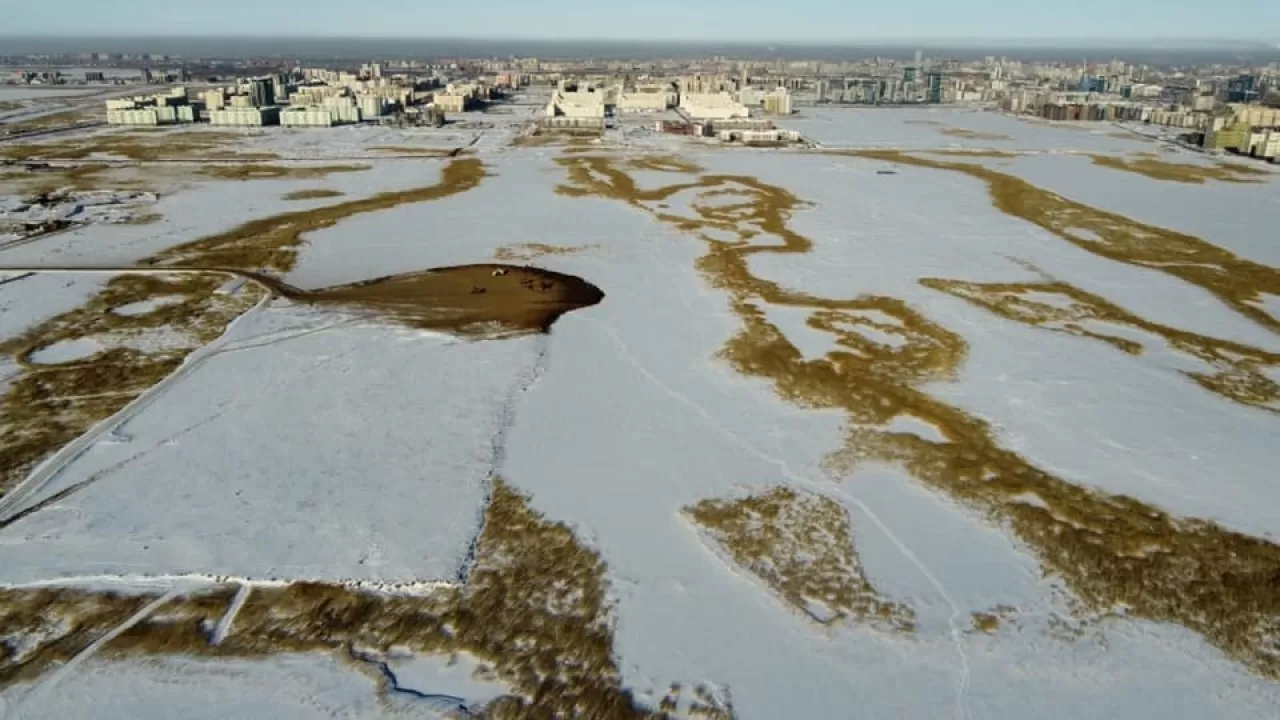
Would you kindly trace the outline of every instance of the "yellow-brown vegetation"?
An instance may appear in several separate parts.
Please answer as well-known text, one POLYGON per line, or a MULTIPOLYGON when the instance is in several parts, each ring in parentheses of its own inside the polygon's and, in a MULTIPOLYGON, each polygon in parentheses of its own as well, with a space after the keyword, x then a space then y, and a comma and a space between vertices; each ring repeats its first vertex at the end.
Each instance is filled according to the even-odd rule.
POLYGON ((853 537, 847 513, 839 504, 822 496, 781 486, 761 494, 734 500, 705 500, 683 511, 694 522, 739 565, 754 574, 789 603, 812 620, 824 625, 848 618, 877 621, 902 632, 913 629, 913 610, 902 604, 885 600, 865 577, 853 545, 853 537))
POLYGON ((1158 180, 1194 184, 1204 184, 1207 179, 1231 183, 1261 183, 1269 175, 1269 171, 1235 163, 1219 162, 1212 165, 1199 165, 1164 161, 1148 157, 1142 157, 1131 159, 1120 156, 1095 154, 1090 156, 1094 164, 1104 167, 1134 173, 1158 180))

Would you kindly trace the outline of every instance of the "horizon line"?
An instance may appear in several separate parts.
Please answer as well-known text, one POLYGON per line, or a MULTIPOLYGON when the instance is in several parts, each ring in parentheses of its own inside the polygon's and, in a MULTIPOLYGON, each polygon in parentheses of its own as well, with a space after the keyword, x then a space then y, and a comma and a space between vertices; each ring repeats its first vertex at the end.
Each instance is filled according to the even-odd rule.
MULTIPOLYGON (((1117 43, 1188 43, 1194 46, 1222 43, 1225 49, 1237 44, 1260 45, 1280 50, 1280 41, 1249 37, 1193 36, 1178 35, 1073 37, 1069 36, 905 36, 837 38, 735 38, 731 39, 688 37, 678 38, 592 36, 562 36, 408 35, 386 34, 230 34, 177 32, 123 33, 96 33, 0 32, 0 38, 46 39, 141 40, 159 39, 264 40, 384 40, 491 42, 608 42, 662 44, 696 44, 726 46, 743 45, 760 45, 797 46, 830 45, 908 46, 924 44, 943 46, 951 42, 958 46, 1009 43, 1016 45, 1029 44, 1058 49, 1090 46, 1113 46, 1117 43)), ((1122 47, 1131 50, 1143 48, 1122 47)))

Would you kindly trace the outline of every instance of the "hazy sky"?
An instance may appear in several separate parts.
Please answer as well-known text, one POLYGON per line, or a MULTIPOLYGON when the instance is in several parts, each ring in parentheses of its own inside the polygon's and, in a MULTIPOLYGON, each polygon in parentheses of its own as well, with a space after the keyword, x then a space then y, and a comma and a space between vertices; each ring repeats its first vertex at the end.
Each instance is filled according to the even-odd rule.
POLYGON ((1231 38, 1280 41, 1280 0, 1070 0, 1052 3, 1039 0, 877 0, 639 0, 603 2, 588 0, 482 0, 478 2, 427 0, 47 0, 12 0, 0 13, 0 34, 140 35, 167 34, 280 36, 284 35, 527 38, 622 38, 668 40, 881 40, 925 38, 1231 38))

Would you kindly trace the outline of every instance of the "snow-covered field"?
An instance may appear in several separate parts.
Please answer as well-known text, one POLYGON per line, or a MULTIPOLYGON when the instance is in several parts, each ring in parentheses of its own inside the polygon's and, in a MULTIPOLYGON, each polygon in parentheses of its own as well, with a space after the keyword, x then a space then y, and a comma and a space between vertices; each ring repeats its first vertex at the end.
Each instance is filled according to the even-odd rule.
MULTIPOLYGON (((292 582, 345 583, 378 597, 467 587, 472 563, 496 562, 477 541, 497 476, 602 561, 616 681, 640 707, 689 717, 700 701, 745 718, 1060 718, 1271 717, 1280 703, 1277 669, 1264 659, 1278 620, 1263 618, 1256 652, 1227 653, 1225 636, 1197 623, 1192 602, 1113 594, 1072 572, 1007 509, 1020 504, 1088 524, 1075 508, 1107 508, 1123 521, 1166 513, 1192 522, 1176 526, 1177 544, 1151 531, 1137 550, 1116 551, 1105 525, 1097 542, 1108 563, 1171 552, 1194 577, 1248 553, 1255 584, 1280 573, 1280 491, 1273 480, 1278 391, 1252 405, 1187 375, 1240 367, 1280 381, 1280 333, 1176 274, 1110 258, 994 208, 984 181, 950 170, 905 165, 879 176, 887 161, 807 152, 684 149, 678 159, 702 169, 639 164, 628 171, 641 190, 704 181, 661 196, 556 193, 576 158, 555 147, 510 149, 513 121, 435 135, 359 129, 256 135, 249 143, 291 157, 334 157, 378 146, 470 144, 490 175, 468 192, 354 215, 307 234, 285 282, 313 289, 434 267, 491 262, 503 248, 522 247, 532 265, 581 277, 605 291, 603 303, 564 314, 548 334, 493 340, 461 339, 279 300, 257 304, 160 384, 83 435, 0 503, 0 633, 21 659, 0 665, 0 705, 28 717, 377 717, 407 712, 446 714, 530 690, 503 674, 503 656, 526 651, 519 644, 453 656, 376 646, 384 619, 369 613, 349 653, 192 657, 89 637, 41 672, 18 673, 50 627, 5 627, 6 612, 41 587, 178 593, 183 583, 238 583, 247 595, 292 582), (984 422, 994 443, 1053 480, 1002 505, 932 480, 925 470, 868 453, 852 466, 833 462, 854 425, 914 439, 940 452, 974 441, 953 418, 984 422), (759 541, 764 566, 744 564, 687 510, 704 501, 759 497, 779 487, 835 506, 849 537, 798 550, 759 541), (919 280, 1044 284, 1046 277, 1117 306, 1139 320, 1090 320, 1090 335, 1013 320, 919 280), (909 631, 851 610, 827 624, 815 621, 817 557, 834 546, 852 548, 848 582, 910 616, 909 631), (797 357, 772 345, 748 374, 720 353, 757 311, 797 357), (748 192, 757 214, 697 228, 689 219, 726 199, 716 191, 748 192), (866 385, 868 403, 901 404, 883 424, 837 402, 834 378, 866 385), (1058 505, 1057 481, 1095 498, 1132 497, 1135 515, 1116 505, 1058 505), (799 204, 765 221, 783 201, 750 193, 740 178, 793 193, 799 204), (1224 554, 1185 555, 1209 531, 1224 554), (851 346, 880 357, 862 373, 838 374, 860 362, 851 346), (813 243, 806 253, 769 251, 799 236, 813 243), (779 577, 794 562, 799 602, 779 577), (1129 352, 1096 334, 1132 339, 1142 352, 1129 352)), ((1098 130, 1068 130, 967 110, 809 110, 784 124, 829 147, 984 148, 1035 152, 1030 157, 973 159, 1075 201, 1201 238, 1256 264, 1257 303, 1275 317, 1280 173, 1253 184, 1180 185, 1099 166, 1072 153, 1127 153, 1156 147, 1098 130), (963 138, 939 132, 948 126, 1010 139, 963 138)), ((437 182, 448 158, 371 159, 372 170, 314 178, 195 183, 155 204, 164 219, 148 227, 93 225, 0 252, 0 267, 126 265, 165 248, 282 212, 323 207, 437 182), (344 197, 284 202, 287 191, 337 189, 344 197)), ((105 281, 98 275, 0 276, 0 342, 88 300, 105 281)), ((5 376, 82 362, 107 346, 73 337, 22 358, 5 376)), ((125 319, 163 312, 175 301, 162 295, 114 307, 125 319)), ((206 635, 236 638, 241 592, 206 635)), ((126 639, 160 601, 111 623, 126 639)), ((616 169, 644 152, 606 144, 616 169)), ((354 595, 315 611, 338 622, 354 595)), ((1229 613, 1231 597, 1209 594, 1207 613, 1229 613)), ((1048 307, 1071 307, 1061 294, 1029 295, 1048 307)), ((552 584, 570 604, 582 597, 561 579, 552 584)), ((546 578, 533 571, 515 585, 532 590, 546 578)), ((1173 581, 1153 564, 1147 587, 1173 581)), ((567 667, 576 649, 546 648, 567 667)), ((547 573, 534 546, 519 553, 547 573)))

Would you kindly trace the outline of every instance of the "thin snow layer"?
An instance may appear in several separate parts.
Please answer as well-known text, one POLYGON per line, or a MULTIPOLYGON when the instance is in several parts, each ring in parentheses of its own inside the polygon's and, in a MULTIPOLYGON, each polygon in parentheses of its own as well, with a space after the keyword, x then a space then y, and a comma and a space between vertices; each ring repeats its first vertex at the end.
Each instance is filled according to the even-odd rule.
POLYGON ((147 661, 91 661, 78 668, 73 676, 62 679, 54 691, 40 692, 41 686, 13 686, 0 696, 0 716, 7 709, 16 717, 57 720, 84 718, 154 720, 177 717, 192 720, 223 720, 227 718, 279 718, 283 720, 300 720, 324 717, 363 718, 385 717, 391 714, 379 701, 375 681, 328 654, 290 654, 258 660, 197 660, 185 658, 163 658, 147 661))
POLYGON ((70 340, 65 340, 39 349, 28 356, 27 360, 35 364, 54 364, 70 362, 92 356, 104 349, 104 345, 99 341, 93 338, 78 338, 70 340))
MULTIPOLYGON (((78 307, 101 288, 109 277, 103 275, 39 274, 7 273, 0 275, 0 339, 6 339, 20 334, 27 329, 61 313, 69 311, 78 307)), ((8 263, 8 255, 0 251, 0 263, 8 263)))
POLYGON ((161 296, 125 304, 113 308, 109 311, 116 315, 129 317, 145 315, 184 300, 183 296, 161 296))
POLYGON ((724 157, 732 172, 746 172, 783 185, 817 206, 797 213, 791 226, 816 242, 808 255, 756 255, 750 263, 754 272, 789 287, 827 297, 886 295, 902 298, 945 327, 962 334, 970 348, 959 382, 939 384, 930 392, 994 423, 1003 442, 1043 467, 1079 483, 1132 496, 1184 516, 1209 518, 1248 533, 1279 533, 1280 522, 1265 501, 1280 502, 1280 487, 1271 481, 1267 456, 1275 421, 1268 413, 1236 405, 1203 389, 1177 370, 1204 367, 1153 342, 1151 352, 1134 357, 1094 340, 1055 333, 998 318, 987 310, 919 285, 918 278, 933 277, 990 282, 1038 280, 1010 259, 1025 260, 1060 279, 1101 295, 1150 320, 1277 351, 1280 340, 1194 286, 1166 275, 1101 258, 990 207, 985 184, 954 173, 904 168, 902 174, 880 183, 870 162, 797 156, 756 157, 740 154, 724 157), (909 179, 910 193, 897 184, 909 179))
MULTIPOLYGON (((1159 180, 1134 173, 1096 165, 1087 157, 1027 156, 1004 162, 997 170, 1019 176, 1036 185, 1074 200, 1146 223, 1195 235, 1249 259, 1272 266, 1280 266, 1280 243, 1275 242, 1275 229, 1280 223, 1280 172, 1272 172, 1256 183, 1231 183, 1209 180, 1202 185, 1159 180)), ((1164 162, 1188 164, 1210 164, 1209 160, 1187 152, 1159 157, 1164 162)), ((1247 163, 1252 167, 1265 170, 1267 166, 1261 163, 1247 163)))
POLYGON ((50 89, 38 87, 14 87, 0 86, 0 101, 11 101, 36 100, 73 97, 93 94, 101 92, 101 88, 68 89, 50 89))
POLYGON ((232 229, 248 221, 287 212, 303 210, 308 206, 282 199, 283 195, 296 190, 322 188, 340 191, 344 196, 316 201, 315 206, 343 203, 381 193, 431 185, 439 181, 440 170, 446 160, 425 158, 412 160, 357 161, 347 164, 372 166, 368 171, 334 173, 322 179, 272 179, 195 183, 190 187, 162 197, 147 210, 162 215, 161 220, 145 226, 92 224, 34 242, 0 250, 0 266, 130 265, 147 256, 175 245, 232 229))
POLYGON ((7 553, 0 580, 9 583, 106 573, 142 575, 208 574, 260 578, 360 580, 388 583, 457 579, 479 526, 511 396, 536 374, 542 338, 530 337, 498 342, 468 342, 285 307, 266 311, 238 323, 227 339, 186 364, 178 381, 163 386, 102 429, 110 429, 43 488, 25 498, 25 508, 65 488, 84 483, 78 492, 0 532, 7 553))
POLYGON ((1118 129, 1109 123, 1077 123, 1066 126, 1023 120, 996 112, 953 108, 891 109, 860 107, 841 108, 803 108, 796 116, 776 119, 780 127, 799 131, 805 137, 827 147, 924 149, 967 149, 990 148, 1009 151, 1129 152, 1153 148, 1153 144, 1134 135, 1132 139, 1112 136, 1118 129), (968 138, 945 134, 947 128, 987 134, 992 138, 968 138))

